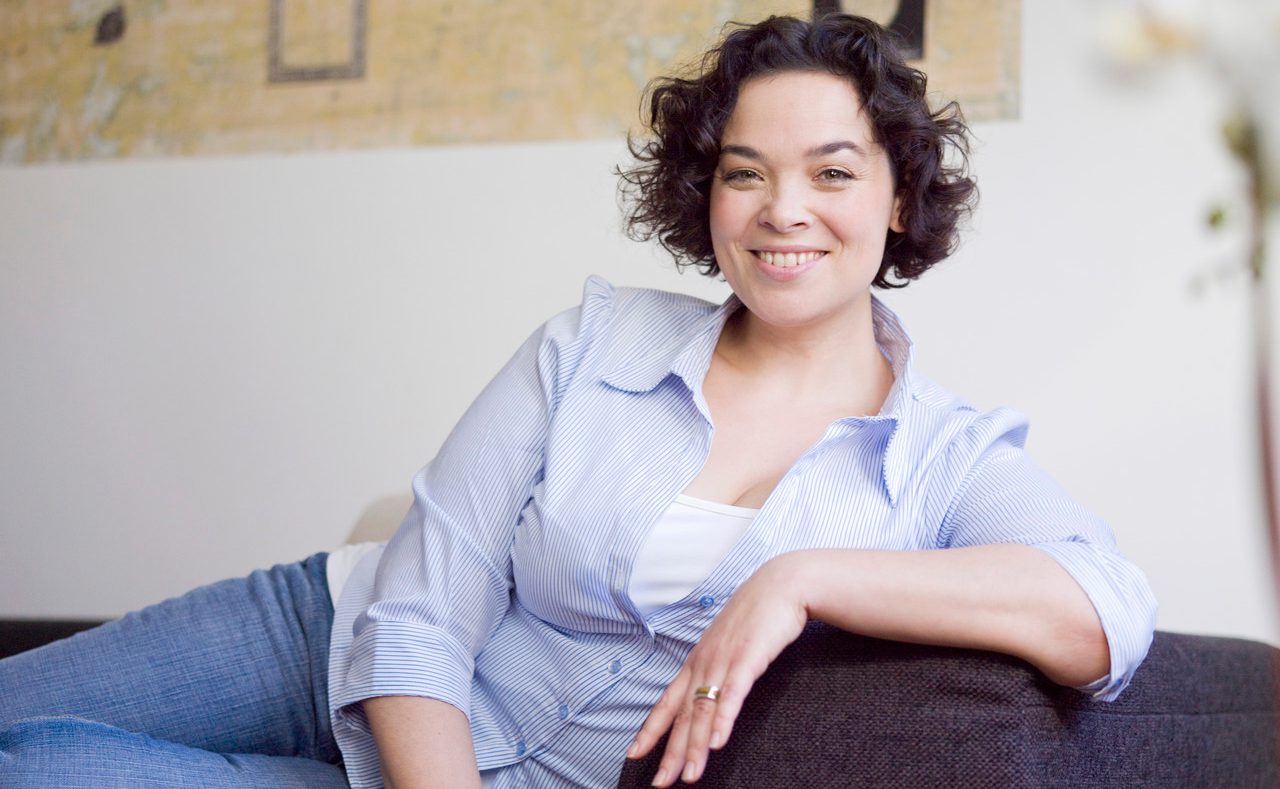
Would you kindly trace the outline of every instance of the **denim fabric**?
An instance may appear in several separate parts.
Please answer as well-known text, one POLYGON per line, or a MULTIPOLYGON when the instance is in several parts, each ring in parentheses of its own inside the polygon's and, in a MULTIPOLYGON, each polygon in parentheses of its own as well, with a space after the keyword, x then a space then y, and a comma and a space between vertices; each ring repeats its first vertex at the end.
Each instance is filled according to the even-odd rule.
POLYGON ((112 787, 116 786, 283 787, 348 787, 327 715, 327 668, 332 611, 325 574, 324 553, 304 561, 209 585, 72 637, 0 661, 0 786, 112 787))

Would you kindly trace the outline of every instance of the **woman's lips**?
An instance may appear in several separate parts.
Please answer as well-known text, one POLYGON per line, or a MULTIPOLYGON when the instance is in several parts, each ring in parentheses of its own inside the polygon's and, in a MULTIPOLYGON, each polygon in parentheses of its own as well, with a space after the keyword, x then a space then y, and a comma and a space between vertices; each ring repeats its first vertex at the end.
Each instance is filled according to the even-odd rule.
POLYGON ((783 251, 779 250, 752 250, 752 256, 756 263, 757 270, 770 279, 781 282, 793 280, 810 269, 828 253, 818 250, 783 251))

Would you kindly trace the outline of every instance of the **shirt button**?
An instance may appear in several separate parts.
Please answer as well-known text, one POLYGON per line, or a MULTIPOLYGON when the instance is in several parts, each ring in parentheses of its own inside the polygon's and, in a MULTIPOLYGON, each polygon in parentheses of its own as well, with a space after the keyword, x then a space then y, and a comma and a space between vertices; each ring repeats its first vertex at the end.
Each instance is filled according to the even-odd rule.
POLYGON ((715 604, 715 598, 709 595, 705 595, 700 597, 698 602, 701 606, 705 608, 710 607, 715 604))
POLYGON ((622 666, 620 660, 614 659, 610 665, 609 669, 610 673, 614 674, 618 674, 621 670, 622 666))
POLYGON ((527 752, 526 744, 523 740, 519 740, 516 745, 516 756, 522 756, 527 752))
POLYGON ((566 704, 560 704, 557 711, 559 719, 563 720, 567 719, 569 714, 569 710, 566 704))

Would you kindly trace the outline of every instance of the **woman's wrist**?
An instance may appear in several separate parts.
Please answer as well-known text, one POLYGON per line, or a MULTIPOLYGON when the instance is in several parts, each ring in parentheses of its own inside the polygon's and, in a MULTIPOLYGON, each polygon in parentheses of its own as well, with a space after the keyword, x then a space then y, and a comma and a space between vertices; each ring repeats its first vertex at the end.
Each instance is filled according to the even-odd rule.
POLYGON ((765 579, 784 599, 807 619, 821 619, 815 612, 815 607, 820 605, 824 585, 821 579, 823 558, 821 550, 810 549, 793 551, 777 555, 762 565, 755 576, 765 575, 765 579))

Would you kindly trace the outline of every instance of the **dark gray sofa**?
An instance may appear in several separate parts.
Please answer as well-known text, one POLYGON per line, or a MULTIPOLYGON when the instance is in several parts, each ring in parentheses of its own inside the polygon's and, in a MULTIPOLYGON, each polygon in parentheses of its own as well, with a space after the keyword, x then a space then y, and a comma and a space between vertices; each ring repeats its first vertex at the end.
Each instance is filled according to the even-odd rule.
MULTIPOLYGON (((812 622, 799 640, 781 654, 748 697, 729 744, 711 757, 700 788, 789 787, 1278 787, 1276 692, 1280 650, 1253 641, 1158 632, 1147 659, 1120 700, 1106 704, 1053 684, 1019 659, 980 651, 917 646, 856 636, 812 622)), ((658 766, 661 744, 647 759, 627 763, 620 776, 620 789, 647 787, 658 766)))

